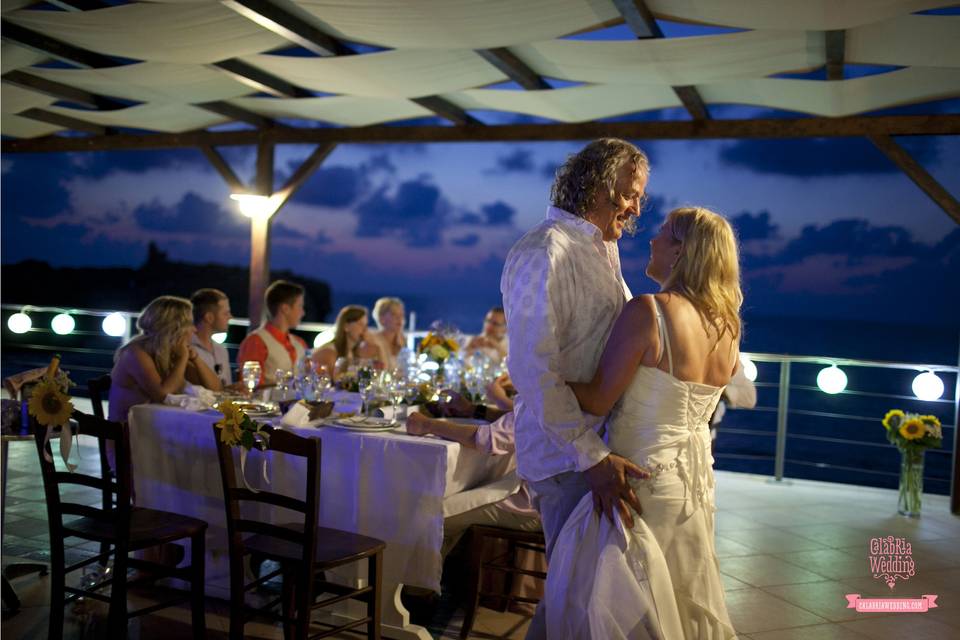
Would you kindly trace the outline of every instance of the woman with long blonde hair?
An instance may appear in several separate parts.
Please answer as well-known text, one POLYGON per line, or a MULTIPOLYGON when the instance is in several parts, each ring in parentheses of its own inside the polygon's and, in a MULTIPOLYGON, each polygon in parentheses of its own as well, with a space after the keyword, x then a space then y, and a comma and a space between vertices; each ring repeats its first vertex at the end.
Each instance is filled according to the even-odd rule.
POLYGON ((622 500, 607 506, 588 494, 572 512, 556 542, 547 579, 546 610, 548 637, 589 638, 732 638, 735 634, 727 611, 714 543, 714 482, 709 427, 710 417, 737 366, 742 329, 740 314, 742 300, 737 243, 731 226, 723 217, 702 207, 674 209, 650 243, 650 258, 645 273, 660 285, 660 293, 636 297, 627 303, 612 330, 593 380, 569 383, 584 411, 605 416, 611 451, 650 471, 650 479, 631 479, 630 501, 639 507, 639 519, 622 500))
POLYGON ((173 296, 160 296, 149 303, 142 311, 137 321, 138 334, 117 350, 111 375, 111 385, 109 399, 109 419, 126 423, 130 407, 139 404, 163 401, 168 394, 182 392, 186 382, 217 389, 217 376, 198 356, 189 343, 196 330, 192 319, 192 306, 189 300, 173 296))
POLYGON ((397 367, 397 357, 400 351, 407 346, 407 338, 403 331, 405 322, 405 307, 403 301, 396 297, 381 297, 376 302, 373 309, 373 318, 379 330, 368 332, 370 339, 378 341, 385 368, 391 371, 397 367))

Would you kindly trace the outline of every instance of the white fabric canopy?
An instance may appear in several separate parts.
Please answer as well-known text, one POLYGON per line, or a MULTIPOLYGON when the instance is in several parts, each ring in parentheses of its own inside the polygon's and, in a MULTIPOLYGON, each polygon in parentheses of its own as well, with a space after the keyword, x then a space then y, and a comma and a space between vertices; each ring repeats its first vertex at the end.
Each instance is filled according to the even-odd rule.
POLYGON ((360 55, 325 58, 311 58, 269 55, 248 56, 243 60, 297 85, 317 91, 365 96, 390 97, 416 97, 448 92, 505 81, 507 77, 471 50, 455 49, 442 52, 427 50, 398 50, 360 55))
MULTIPOLYGON (((356 128, 437 114, 410 99, 441 96, 464 110, 487 110, 535 116, 561 122, 580 122, 681 105, 673 87, 695 87, 705 104, 741 104, 828 116, 853 115, 915 102, 960 96, 955 72, 960 68, 960 16, 915 13, 954 4, 939 0, 807 0, 800 2, 761 0, 647 0, 656 17, 747 30, 708 35, 634 39, 620 26, 613 41, 602 30, 624 21, 612 0, 273 0, 274 4, 324 33, 350 44, 365 43, 389 50, 326 57, 286 50, 298 45, 215 0, 157 0, 124 4, 91 11, 36 10, 18 0, 3 3, 3 19, 45 35, 118 60, 116 67, 89 69, 46 64, 48 56, 4 40, 1 67, 100 95, 140 103, 129 108, 113 111, 77 110, 48 98, 5 90, 3 112, 11 116, 36 107, 109 126, 175 132, 206 127, 229 120, 195 106, 220 99, 269 118, 309 120, 356 128), (774 78, 779 74, 813 71, 826 64, 826 30, 844 29, 844 62, 853 65, 880 65, 898 70, 873 76, 832 81, 774 78), (580 84, 562 89, 529 91, 490 87, 510 79, 477 50, 504 47, 543 80, 580 84), (262 97, 254 81, 248 84, 213 64, 228 60, 246 65, 295 88, 296 98, 262 97), (600 35, 570 38, 581 31, 599 31, 600 35)), ((49 125, 28 127, 9 117, 1 133, 14 136, 46 135, 49 125)))
POLYGON ((30 73, 43 78, 83 89, 97 94, 142 102, 193 103, 213 101, 242 96, 250 93, 251 88, 226 73, 209 66, 158 62, 146 62, 102 69, 33 69, 30 73))
POLYGON ((44 107, 53 103, 55 98, 10 84, 4 83, 0 92, 0 108, 3 114, 15 114, 33 108, 44 107))
POLYGON ((173 133, 208 127, 227 122, 227 118, 200 108, 181 104, 143 104, 122 109, 107 111, 93 111, 54 106, 48 108, 49 111, 99 125, 140 129, 173 133))
POLYGON ((659 18, 754 29, 788 29, 825 30, 846 29, 920 11, 954 5, 956 1, 948 0, 703 0, 646 0, 647 7, 659 18))
POLYGON ((344 96, 317 98, 283 99, 253 97, 231 100, 230 103, 267 117, 278 118, 288 118, 325 121, 345 126, 367 126, 372 124, 434 115, 432 112, 408 100, 400 98, 391 99, 344 96))
POLYGON ((533 69, 543 75, 566 80, 599 83, 688 85, 732 77, 759 77, 785 71, 810 69, 825 64, 824 39, 821 34, 797 31, 756 31, 712 36, 665 39, 618 41, 595 41, 555 40, 514 47, 513 51, 533 69))
POLYGON ((48 135, 65 129, 62 127, 31 119, 12 114, 3 113, 0 123, 4 135, 10 136, 16 138, 30 138, 48 135))

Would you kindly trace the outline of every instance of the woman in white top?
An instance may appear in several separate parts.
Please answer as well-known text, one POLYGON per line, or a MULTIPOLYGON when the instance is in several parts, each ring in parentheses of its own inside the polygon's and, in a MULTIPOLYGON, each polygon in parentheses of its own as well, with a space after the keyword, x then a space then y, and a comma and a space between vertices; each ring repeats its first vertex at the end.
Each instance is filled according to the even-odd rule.
POLYGON ((368 339, 368 314, 365 307, 350 304, 341 309, 336 319, 334 339, 314 351, 312 358, 316 367, 325 369, 333 381, 344 371, 336 371, 336 363, 339 358, 344 358, 344 364, 348 366, 360 360, 382 361, 382 352, 379 343, 368 339))
POLYGON ((407 339, 403 331, 405 322, 405 306, 401 299, 394 297, 382 297, 376 301, 373 311, 373 316, 379 330, 368 332, 369 337, 378 341, 380 346, 385 368, 390 371, 397 367, 397 357, 400 351, 407 346, 407 339))
POLYGON ((742 302, 737 245, 728 221, 702 207, 673 210, 652 242, 647 274, 661 285, 659 294, 638 296, 626 304, 613 329, 592 382, 570 384, 584 410, 597 415, 610 413, 607 424, 610 450, 651 471, 651 479, 630 481, 643 511, 634 519, 622 501, 607 513, 598 515, 593 494, 585 495, 562 529, 552 556, 545 597, 548 634, 550 638, 724 639, 736 636, 727 611, 714 543, 714 481, 708 421, 736 367, 741 333, 739 310, 742 302))

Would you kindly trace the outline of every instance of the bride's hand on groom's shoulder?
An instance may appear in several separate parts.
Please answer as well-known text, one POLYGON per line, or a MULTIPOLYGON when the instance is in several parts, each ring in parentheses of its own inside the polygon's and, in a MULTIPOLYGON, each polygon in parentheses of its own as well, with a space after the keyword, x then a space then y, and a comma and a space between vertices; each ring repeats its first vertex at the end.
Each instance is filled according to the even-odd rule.
POLYGON ((624 524, 629 528, 635 526, 631 510, 641 515, 642 508, 639 500, 628 481, 628 476, 643 479, 650 478, 650 473, 627 459, 615 454, 610 454, 599 463, 584 472, 584 476, 592 491, 595 509, 605 514, 613 524, 614 510, 618 511, 624 524))

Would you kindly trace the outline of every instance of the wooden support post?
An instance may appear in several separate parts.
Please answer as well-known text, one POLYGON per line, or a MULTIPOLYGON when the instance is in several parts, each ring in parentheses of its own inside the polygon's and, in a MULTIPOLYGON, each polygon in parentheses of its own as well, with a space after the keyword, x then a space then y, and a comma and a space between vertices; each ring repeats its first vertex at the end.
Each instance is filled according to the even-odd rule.
POLYGON ((888 135, 870 135, 869 140, 893 162, 939 206, 957 223, 960 224, 960 203, 902 147, 898 144, 888 135))
POLYGON ((270 230, 272 217, 264 216, 251 217, 251 246, 248 315, 250 322, 248 331, 256 330, 261 325, 265 318, 264 294, 269 283, 270 275, 269 255, 270 247, 270 230))

